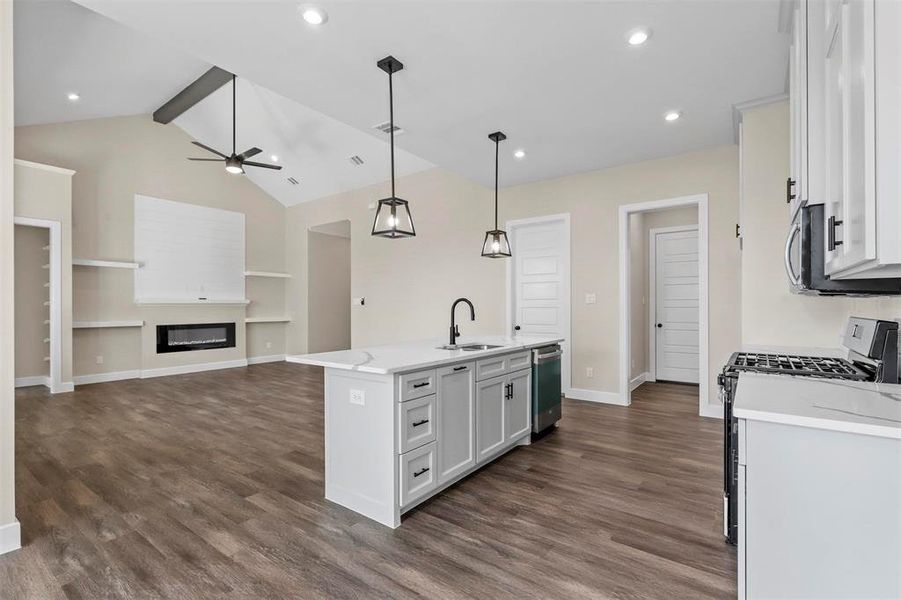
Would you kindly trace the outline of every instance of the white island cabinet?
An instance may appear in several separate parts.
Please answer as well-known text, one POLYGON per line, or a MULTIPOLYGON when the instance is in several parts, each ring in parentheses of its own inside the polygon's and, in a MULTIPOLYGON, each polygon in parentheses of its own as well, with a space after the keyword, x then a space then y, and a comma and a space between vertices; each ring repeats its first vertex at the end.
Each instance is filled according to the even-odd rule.
POLYGON ((746 599, 803 598, 832 599, 901 598, 901 386, 893 385, 743 373, 739 377, 734 413, 739 421, 739 443, 738 596, 746 599))
POLYGON ((392 528, 400 526, 401 514, 518 445, 529 444, 531 431, 531 350, 563 341, 560 337, 524 336, 509 338, 491 336, 472 341, 495 347, 473 351, 441 349, 442 341, 429 341, 287 357, 287 361, 325 367, 325 498, 392 528))

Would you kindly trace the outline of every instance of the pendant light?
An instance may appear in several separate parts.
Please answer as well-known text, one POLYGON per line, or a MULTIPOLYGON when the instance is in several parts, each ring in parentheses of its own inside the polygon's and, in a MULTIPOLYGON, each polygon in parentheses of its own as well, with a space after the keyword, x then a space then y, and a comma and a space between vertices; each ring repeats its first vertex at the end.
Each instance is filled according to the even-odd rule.
POLYGON ((483 244, 481 256, 491 258, 503 258, 511 256, 511 250, 506 232, 498 228, 498 173, 499 151, 499 143, 506 139, 506 135, 499 131, 489 134, 488 138, 495 142, 496 149, 495 154, 495 226, 493 230, 487 231, 483 244))
POLYGON ((388 56, 377 62, 377 66, 388 74, 389 80, 389 103, 390 123, 389 127, 390 141, 391 187, 391 197, 379 200, 371 235, 395 239, 406 237, 412 237, 416 235, 408 202, 397 197, 395 193, 394 129, 393 94, 393 74, 403 69, 403 64, 392 56, 388 56))

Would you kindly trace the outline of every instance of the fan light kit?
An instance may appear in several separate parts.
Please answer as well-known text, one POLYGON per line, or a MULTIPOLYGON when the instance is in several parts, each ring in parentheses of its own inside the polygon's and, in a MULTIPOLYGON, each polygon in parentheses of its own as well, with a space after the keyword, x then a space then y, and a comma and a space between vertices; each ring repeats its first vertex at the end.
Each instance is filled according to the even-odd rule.
POLYGON ((488 138, 495 142, 495 228, 486 232, 481 254, 483 257, 494 258, 502 258, 511 256, 511 250, 506 232, 498 228, 498 175, 499 153, 499 143, 506 139, 506 135, 500 131, 489 134, 488 138))
POLYGON ((193 141, 192 144, 204 149, 220 157, 221 158, 187 158, 192 161, 213 162, 225 162, 225 170, 230 173, 235 174, 240 174, 244 173, 244 167, 248 166, 279 170, 283 167, 279 166, 245 160, 260 153, 261 149, 254 147, 247 150, 240 154, 236 154, 236 78, 233 74, 232 79, 232 137, 233 147, 231 155, 226 155, 216 150, 197 141, 193 141))
POLYGON ((377 66, 388 74, 389 86, 389 121, 391 180, 391 196, 378 201, 376 212, 371 235, 394 239, 406 237, 412 237, 416 235, 408 202, 397 197, 395 191, 394 121, 393 102, 393 74, 403 69, 403 64, 391 55, 377 61, 377 66))

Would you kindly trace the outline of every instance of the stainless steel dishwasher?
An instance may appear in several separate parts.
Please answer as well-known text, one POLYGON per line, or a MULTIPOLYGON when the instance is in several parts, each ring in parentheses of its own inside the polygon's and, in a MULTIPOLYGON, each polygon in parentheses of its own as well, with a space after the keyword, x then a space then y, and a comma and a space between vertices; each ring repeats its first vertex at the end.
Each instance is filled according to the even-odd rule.
POLYGON ((533 349, 532 372, 532 433, 540 433, 552 426, 561 418, 561 364, 562 350, 559 344, 533 349))

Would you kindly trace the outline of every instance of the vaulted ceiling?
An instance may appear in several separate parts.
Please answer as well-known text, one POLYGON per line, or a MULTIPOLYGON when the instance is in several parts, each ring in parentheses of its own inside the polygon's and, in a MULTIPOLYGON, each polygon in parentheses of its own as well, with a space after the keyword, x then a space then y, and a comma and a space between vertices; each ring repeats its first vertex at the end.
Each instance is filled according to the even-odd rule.
MULTIPOLYGON (((375 0, 319 2, 328 13, 328 22, 315 28, 298 19, 298 1, 179 0, 76 0, 81 4, 137 32, 150 53, 124 73, 118 60, 83 61, 67 65, 89 81, 92 76, 122 96, 102 109, 148 111, 213 63, 247 80, 248 114, 239 114, 239 137, 247 127, 247 143, 285 155, 285 173, 296 169, 302 185, 271 191, 287 205, 386 178, 384 136, 371 127, 387 119, 387 78, 374 62, 391 53, 407 66, 395 76, 396 119, 405 132, 396 142, 405 152, 401 169, 407 173, 436 164, 489 186, 493 183, 493 147, 486 134, 499 129, 508 133, 501 157, 502 186, 531 181, 732 143, 732 105, 784 92, 789 40, 779 29, 779 0, 532 1, 522 2, 420 0, 416 2, 375 0), (627 32, 638 26, 651 28, 650 40, 637 48, 626 43, 627 32), (358 154, 373 168, 372 177, 347 168, 349 155, 358 154), (679 110, 683 117, 672 123, 662 120, 665 111, 679 110), (524 161, 511 157, 517 147, 527 151, 524 161), (123 85, 135 76, 148 85, 123 85), (155 64, 150 60, 156 52, 166 56, 155 64)), ((223 131, 217 125, 226 115, 221 90, 180 119, 177 123, 206 144, 223 131)), ((17 118, 66 120, 64 90, 78 84, 55 72, 65 70, 48 63, 50 82, 24 87, 29 94, 56 94, 51 107, 17 113, 17 118)), ((63 44, 95 57, 103 56, 102 35, 89 36, 87 28, 63 44)), ((16 0, 17 7, 42 2, 16 0)))

